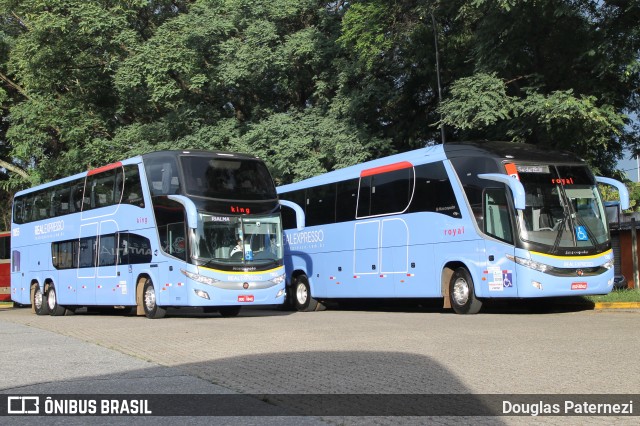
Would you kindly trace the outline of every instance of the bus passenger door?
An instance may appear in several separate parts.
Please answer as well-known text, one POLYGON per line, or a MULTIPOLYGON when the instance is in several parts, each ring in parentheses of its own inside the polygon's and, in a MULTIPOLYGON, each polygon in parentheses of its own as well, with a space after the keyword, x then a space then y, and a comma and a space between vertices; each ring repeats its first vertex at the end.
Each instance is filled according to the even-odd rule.
POLYGON ((116 264, 117 254, 117 248, 118 226, 116 222, 112 220, 105 220, 100 223, 98 246, 96 274, 96 303, 100 305, 112 305, 110 306, 124 305, 124 300, 129 290, 127 283, 126 276, 121 277, 119 265, 116 264))
POLYGON ((78 253, 77 285, 77 304, 83 306, 91 306, 96 304, 96 256, 98 228, 98 222, 81 225, 78 253))
POLYGON ((491 238, 485 238, 485 265, 482 283, 487 286, 484 290, 484 296, 493 297, 517 297, 517 287, 515 283, 516 270, 514 262, 506 257, 508 256, 514 257, 514 229, 506 196, 506 190, 502 188, 486 188, 483 194, 483 232, 491 238))
POLYGON ((380 221, 374 220, 375 221, 356 222, 354 229, 354 252, 353 271, 354 277, 358 278, 363 275, 368 276, 378 273, 379 268, 378 261, 380 226, 380 221))

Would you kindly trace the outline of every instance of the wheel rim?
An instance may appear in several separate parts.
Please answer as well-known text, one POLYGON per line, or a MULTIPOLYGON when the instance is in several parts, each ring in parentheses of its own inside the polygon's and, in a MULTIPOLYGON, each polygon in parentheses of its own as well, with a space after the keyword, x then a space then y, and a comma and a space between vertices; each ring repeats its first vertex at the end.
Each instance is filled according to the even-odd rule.
POLYGON ((43 297, 42 293, 39 288, 37 288, 34 293, 34 303, 36 310, 40 310, 42 308, 43 302, 43 297))
POLYGON ((50 288, 48 292, 47 297, 48 306, 50 310, 54 310, 54 309, 56 305, 56 296, 54 288, 50 288))
POLYGON ((462 305, 466 304, 469 298, 469 285, 467 281, 463 278, 459 278, 454 282, 453 289, 453 296, 454 302, 458 305, 462 305))
POLYGON ((307 289, 305 285, 301 283, 299 283, 296 290, 296 296, 297 300, 300 305, 304 305, 307 301, 308 295, 307 289))
POLYGON ((154 290, 152 286, 151 286, 146 289, 144 297, 145 305, 148 311, 152 311, 155 307, 156 302, 155 298, 155 294, 154 290))

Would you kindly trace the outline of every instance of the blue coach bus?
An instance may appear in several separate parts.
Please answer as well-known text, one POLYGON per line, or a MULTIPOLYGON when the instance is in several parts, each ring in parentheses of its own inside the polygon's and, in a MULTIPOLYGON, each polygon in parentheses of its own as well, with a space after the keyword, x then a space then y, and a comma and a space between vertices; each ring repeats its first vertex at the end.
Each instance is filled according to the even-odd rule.
POLYGON ((521 298, 605 294, 612 289, 614 279, 613 258, 607 221, 596 182, 611 184, 619 190, 622 208, 628 208, 628 193, 624 185, 611 179, 594 177, 583 161, 568 153, 542 151, 523 144, 487 142, 462 144, 454 143, 420 149, 349 167, 278 188, 279 197, 304 207, 306 224, 304 230, 293 229, 293 217, 283 210, 283 222, 286 230, 285 261, 290 296, 295 307, 302 311, 316 310, 328 299, 379 298, 444 298, 444 305, 461 314, 478 313, 485 298, 521 298))
POLYGON ((81 306, 118 306, 135 308, 137 314, 153 318, 164 317, 167 307, 200 306, 207 311, 217 311, 223 316, 236 316, 243 305, 281 304, 285 297, 285 284, 280 206, 272 178, 263 162, 252 156, 232 153, 199 151, 160 151, 136 157, 18 192, 14 198, 12 222, 11 297, 18 304, 31 304, 36 314, 62 315, 81 306))

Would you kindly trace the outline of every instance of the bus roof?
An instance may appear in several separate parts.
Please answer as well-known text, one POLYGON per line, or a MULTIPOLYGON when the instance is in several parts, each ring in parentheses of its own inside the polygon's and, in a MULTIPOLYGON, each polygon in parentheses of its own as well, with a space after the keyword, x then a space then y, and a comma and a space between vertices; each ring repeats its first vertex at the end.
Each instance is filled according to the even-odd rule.
POLYGON ((148 153, 133 157, 113 163, 101 166, 69 176, 64 177, 59 179, 47 182, 24 190, 19 191, 15 194, 16 196, 29 193, 62 183, 68 182, 86 177, 89 174, 94 173, 111 168, 115 165, 122 165, 137 164, 149 159, 168 155, 175 156, 189 154, 203 154, 212 155, 228 158, 237 158, 242 159, 261 160, 254 155, 231 152, 202 150, 163 150, 148 153))
POLYGON ((443 145, 447 158, 453 158, 463 156, 486 156, 498 159, 503 159, 516 161, 526 161, 541 162, 553 164, 566 163, 583 163, 583 160, 571 153, 559 151, 543 150, 534 145, 521 143, 498 141, 479 141, 475 142, 453 143, 443 145))
POLYGON ((465 156, 476 157, 489 157, 498 160, 506 159, 514 161, 531 161, 557 164, 562 163, 584 163, 580 158, 572 154, 564 152, 542 150, 534 146, 520 143, 492 141, 479 141, 477 142, 451 143, 423 148, 393 155, 336 170, 298 182, 278 187, 277 192, 281 193, 313 186, 321 185, 360 177, 364 173, 371 169, 386 167, 396 165, 403 169, 403 163, 408 162, 415 165, 445 160, 445 159, 465 156))

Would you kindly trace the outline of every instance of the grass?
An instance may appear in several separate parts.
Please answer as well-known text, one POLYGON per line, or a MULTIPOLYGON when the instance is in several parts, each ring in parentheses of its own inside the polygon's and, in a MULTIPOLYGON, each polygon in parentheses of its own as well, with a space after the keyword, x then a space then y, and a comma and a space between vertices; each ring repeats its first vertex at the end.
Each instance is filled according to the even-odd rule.
POLYGON ((605 302, 605 303, 612 302, 640 302, 640 289, 621 289, 617 290, 614 290, 607 295, 597 296, 584 296, 584 299, 594 303, 605 302))

